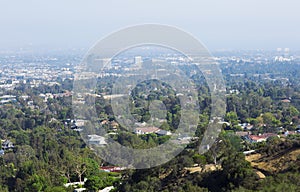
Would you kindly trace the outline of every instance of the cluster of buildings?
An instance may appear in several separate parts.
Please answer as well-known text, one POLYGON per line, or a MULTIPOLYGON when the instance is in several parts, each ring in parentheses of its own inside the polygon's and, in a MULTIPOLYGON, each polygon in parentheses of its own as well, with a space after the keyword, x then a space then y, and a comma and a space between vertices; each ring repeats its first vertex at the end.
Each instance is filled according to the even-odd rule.
POLYGON ((0 104, 4 104, 14 102, 18 101, 16 100, 16 96, 12 95, 2 95, 4 96, 0 96, 0 104))
POLYGON ((291 52, 289 48, 277 48, 277 50, 269 51, 263 50, 243 51, 236 51, 236 52, 231 50, 227 51, 223 50, 224 51, 218 51, 214 54, 219 56, 214 59, 221 63, 228 64, 235 63, 239 64, 240 63, 246 63, 250 64, 254 63, 259 64, 270 64, 274 62, 278 62, 283 63, 294 61, 300 58, 296 56, 293 55, 295 54, 291 52))
POLYGON ((66 91, 63 93, 56 93, 58 94, 46 93, 45 94, 43 93, 39 94, 39 97, 43 98, 44 102, 47 102, 48 99, 54 99, 62 97, 68 97, 72 96, 72 92, 70 91, 66 91))
POLYGON ((298 130, 294 131, 286 131, 282 134, 268 133, 264 133, 256 135, 251 133, 251 131, 237 131, 235 134, 240 137, 247 142, 252 143, 256 143, 263 142, 267 141, 268 138, 273 137, 279 137, 277 138, 285 137, 289 135, 299 134, 300 132, 299 128, 298 130))
POLYGON ((51 56, 25 55, 19 54, 21 55, 12 55, 8 56, 0 57, 0 89, 11 90, 17 86, 21 84, 27 84, 31 87, 37 87, 40 85, 47 85, 52 86, 56 84, 58 79, 73 78, 73 64, 79 62, 78 58, 66 55, 56 56, 51 56))
POLYGON ((241 137, 246 141, 250 143, 257 143, 267 141, 268 138, 273 137, 280 137, 276 134, 272 133, 266 133, 255 135, 254 135, 249 132, 236 132, 236 136, 237 135, 241 137))

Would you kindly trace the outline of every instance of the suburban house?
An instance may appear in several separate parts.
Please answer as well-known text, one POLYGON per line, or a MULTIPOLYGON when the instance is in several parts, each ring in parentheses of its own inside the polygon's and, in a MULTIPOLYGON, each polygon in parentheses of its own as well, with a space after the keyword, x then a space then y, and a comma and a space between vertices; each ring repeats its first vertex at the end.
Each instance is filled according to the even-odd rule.
POLYGON ((125 168, 123 167, 109 166, 102 166, 104 167, 100 167, 100 170, 107 172, 119 172, 123 170, 125 170, 125 168))
POLYGON ((156 133, 160 131, 162 129, 160 129, 156 127, 138 127, 140 128, 136 128, 135 131, 136 134, 141 134, 139 135, 143 134, 147 134, 156 133))
POLYGON ((265 134, 257 135, 247 135, 245 136, 245 140, 251 143, 255 143, 267 141, 268 138, 270 137, 277 136, 275 137, 279 136, 273 133, 263 133, 265 134))
POLYGON ((107 145, 107 142, 105 141, 105 137, 97 135, 88 135, 88 144, 91 145, 101 145, 99 146, 107 145))
POLYGON ((53 97, 56 98, 68 97, 72 96, 72 92, 68 91, 66 91, 63 93, 53 94, 53 97))
POLYGON ((11 149, 14 148, 14 147, 13 143, 9 140, 4 140, 6 141, 2 142, 2 149, 5 150, 11 149))
POLYGON ((251 143, 256 143, 265 141, 268 139, 266 137, 259 135, 261 136, 257 135, 248 135, 244 138, 247 138, 245 139, 251 143))
POLYGON ((80 128, 83 128, 86 122, 85 120, 79 119, 66 119, 64 122, 65 126, 70 126, 70 128, 76 131, 81 130, 83 130, 80 128))
POLYGON ((83 127, 85 124, 85 120, 79 119, 75 120, 73 121, 75 121, 74 124, 78 127, 83 127))
POLYGON ((155 127, 138 127, 140 128, 136 128, 134 132, 136 134, 141 135, 146 134, 150 134, 154 133, 158 135, 159 136, 173 135, 172 134, 172 132, 170 131, 163 130, 159 128, 155 127))
POLYGON ((49 98, 50 99, 53 99, 53 94, 51 93, 44 93, 46 94, 41 93, 40 95, 39 93, 39 98, 40 96, 43 100, 43 102, 47 102, 49 98))

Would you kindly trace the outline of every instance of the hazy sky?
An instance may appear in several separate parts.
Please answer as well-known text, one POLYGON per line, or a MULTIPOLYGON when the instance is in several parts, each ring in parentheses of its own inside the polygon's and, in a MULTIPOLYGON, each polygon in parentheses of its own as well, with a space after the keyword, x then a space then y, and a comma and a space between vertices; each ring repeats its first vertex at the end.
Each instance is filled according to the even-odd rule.
POLYGON ((10 48, 25 47, 30 45, 34 47, 40 47, 65 48, 80 47, 87 48, 93 45, 96 41, 112 32, 130 25, 149 23, 167 24, 178 27, 192 34, 204 43, 210 50, 223 49, 267 49, 274 50, 278 47, 288 47, 292 50, 300 50, 300 2, 296 0, 191 0, 184 1, 180 0, 87 0, 18 0, 0 0, 0 49, 10 48))

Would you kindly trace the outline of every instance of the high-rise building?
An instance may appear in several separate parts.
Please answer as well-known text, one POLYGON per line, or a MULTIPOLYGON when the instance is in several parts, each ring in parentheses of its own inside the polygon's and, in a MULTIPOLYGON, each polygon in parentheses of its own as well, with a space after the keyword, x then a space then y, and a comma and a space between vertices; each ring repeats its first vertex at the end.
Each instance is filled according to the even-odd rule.
POLYGON ((102 67, 100 68, 110 69, 111 67, 111 59, 109 58, 96 58, 93 63, 97 68, 102 67))
POLYGON ((140 68, 142 67, 142 62, 143 64, 142 57, 141 56, 137 56, 134 58, 134 62, 137 67, 140 68))
POLYGON ((112 65, 111 58, 103 58, 102 60, 104 67, 105 68, 110 69, 112 65))

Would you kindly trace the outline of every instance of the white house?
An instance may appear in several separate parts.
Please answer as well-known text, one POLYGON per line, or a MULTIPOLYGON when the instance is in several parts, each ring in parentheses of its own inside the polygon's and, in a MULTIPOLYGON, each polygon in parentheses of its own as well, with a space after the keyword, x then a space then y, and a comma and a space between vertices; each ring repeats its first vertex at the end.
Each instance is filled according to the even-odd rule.
POLYGON ((105 137, 97 135, 88 135, 88 144, 93 145, 107 145, 107 142, 105 141, 105 137))

